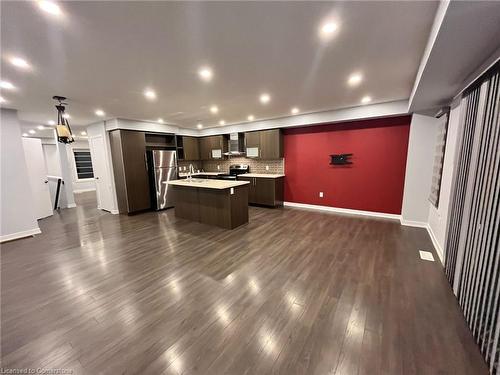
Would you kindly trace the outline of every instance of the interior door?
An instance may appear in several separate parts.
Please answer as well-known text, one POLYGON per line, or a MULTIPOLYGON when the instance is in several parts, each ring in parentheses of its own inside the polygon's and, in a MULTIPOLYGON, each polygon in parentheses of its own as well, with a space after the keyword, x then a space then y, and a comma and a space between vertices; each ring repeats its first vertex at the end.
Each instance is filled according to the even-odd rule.
POLYGON ((104 141, 102 136, 97 136, 89 138, 89 143, 91 154, 96 188, 98 207, 100 209, 111 211, 113 205, 111 189, 111 184, 105 163, 106 161, 104 141))
POLYGON ((41 140, 36 138, 22 138, 23 146, 28 172, 30 185, 33 195, 35 206, 36 219, 39 219, 53 215, 53 210, 50 196, 50 192, 47 177, 47 170, 41 140))

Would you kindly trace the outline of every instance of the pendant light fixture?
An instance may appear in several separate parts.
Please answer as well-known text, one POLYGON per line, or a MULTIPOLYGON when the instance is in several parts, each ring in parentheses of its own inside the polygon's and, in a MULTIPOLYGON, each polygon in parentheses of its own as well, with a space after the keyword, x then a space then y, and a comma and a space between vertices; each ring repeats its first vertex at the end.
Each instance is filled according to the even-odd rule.
POLYGON ((55 99, 59 103, 55 106, 58 113, 56 129, 57 134, 58 142, 67 144, 74 142, 74 138, 67 118, 65 115, 65 105, 68 104, 63 102, 67 97, 57 96, 53 96, 54 101, 55 99))

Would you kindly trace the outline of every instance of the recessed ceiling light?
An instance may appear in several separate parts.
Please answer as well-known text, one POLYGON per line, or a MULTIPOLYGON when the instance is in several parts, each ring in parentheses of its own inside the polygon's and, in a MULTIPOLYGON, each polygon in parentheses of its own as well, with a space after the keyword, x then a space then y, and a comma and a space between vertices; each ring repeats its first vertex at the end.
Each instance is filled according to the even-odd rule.
POLYGON ((83 136, 86 136, 87 135, 86 131, 82 131, 79 133, 83 136))
POLYGON ((46 128, 42 125, 40 125, 36 127, 40 130, 44 130, 46 128))
POLYGON ((11 83, 7 81, 0 81, 0 88, 8 90, 12 90, 15 89, 15 86, 11 83))
POLYGON ((197 127, 198 129, 202 129, 203 128, 203 124, 199 123, 198 122, 197 127))
POLYGON ((347 81, 350 86, 356 86, 360 84, 363 79, 363 77, 361 73, 354 73, 349 76, 348 81, 347 81))
POLYGON ((362 104, 366 104, 370 102, 371 102, 372 98, 369 96, 364 96, 361 100, 361 102, 362 104))
POLYGON ((266 104, 270 102, 271 98, 269 94, 265 93, 264 93, 262 94, 261 94, 259 99, 262 104, 266 104))
POLYGON ((253 115, 249 115, 247 118, 248 121, 253 121, 254 120, 254 116, 253 115))
POLYGON ((165 121, 161 118, 158 118, 157 122, 163 124, 164 122, 165 121))
POLYGON ((0 95, 0 103, 6 103, 6 100, 2 97, 0 95))
POLYGON ((224 120, 220 120, 219 123, 219 125, 225 125, 225 121, 224 120))
POLYGON ((103 110, 99 109, 95 111, 95 114, 98 116, 104 116, 105 114, 105 112, 103 110))
POLYGON ((321 25, 320 30, 320 36, 324 38, 327 38, 331 36, 338 28, 338 24, 332 21, 328 21, 321 25))
POLYGON ((49 123, 47 124, 52 126, 55 125, 55 121, 51 120, 50 120, 46 123, 49 123))
POLYGON ((30 66, 27 61, 19 57, 11 57, 9 60, 11 64, 17 67, 24 69, 29 69, 30 67, 30 66))
POLYGON ((212 80, 211 79, 213 78, 213 74, 212 70, 208 67, 203 67, 198 70, 198 74, 201 79, 207 82, 212 80))
POLYGON ((150 89, 146 89, 144 92, 144 96, 148 99, 151 100, 155 100, 157 97, 156 92, 150 89))
POLYGON ((66 114, 63 114, 63 118, 68 119, 70 118, 70 115, 68 113, 64 113, 66 114))
POLYGON ((53 15, 59 15, 61 14, 61 10, 59 6, 55 3, 51 1, 43 0, 38 0, 38 4, 40 8, 41 9, 46 12, 53 15))
POLYGON ((36 131, 32 129, 28 131, 30 134, 35 134, 36 132, 36 131))
POLYGON ((295 114, 299 113, 299 109, 297 107, 293 107, 291 110, 291 114, 295 114))
POLYGON ((210 108, 210 112, 214 114, 217 114, 219 111, 218 107, 216 105, 212 105, 210 108))
POLYGON ((27 137, 29 135, 26 133, 22 133, 22 134, 23 137, 27 137))

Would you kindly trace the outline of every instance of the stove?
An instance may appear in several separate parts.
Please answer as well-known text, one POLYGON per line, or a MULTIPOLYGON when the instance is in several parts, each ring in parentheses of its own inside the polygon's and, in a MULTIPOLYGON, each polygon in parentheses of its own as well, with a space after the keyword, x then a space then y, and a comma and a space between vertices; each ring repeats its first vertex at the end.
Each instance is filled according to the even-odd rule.
POLYGON ((224 180, 236 180, 238 175, 248 173, 249 171, 249 166, 244 164, 236 164, 234 165, 230 165, 228 174, 222 174, 217 176, 217 179, 224 180))

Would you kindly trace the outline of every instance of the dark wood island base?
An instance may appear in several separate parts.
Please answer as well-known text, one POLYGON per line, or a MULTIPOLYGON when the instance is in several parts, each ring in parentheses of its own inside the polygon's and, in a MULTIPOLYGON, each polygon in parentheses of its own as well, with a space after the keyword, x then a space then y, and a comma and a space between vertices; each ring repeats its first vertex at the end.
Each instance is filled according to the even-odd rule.
POLYGON ((240 182, 231 182, 211 180, 199 180, 190 183, 186 180, 169 182, 174 186, 175 210, 175 216, 184 219, 195 221, 228 229, 233 229, 248 222, 248 183, 240 182))

